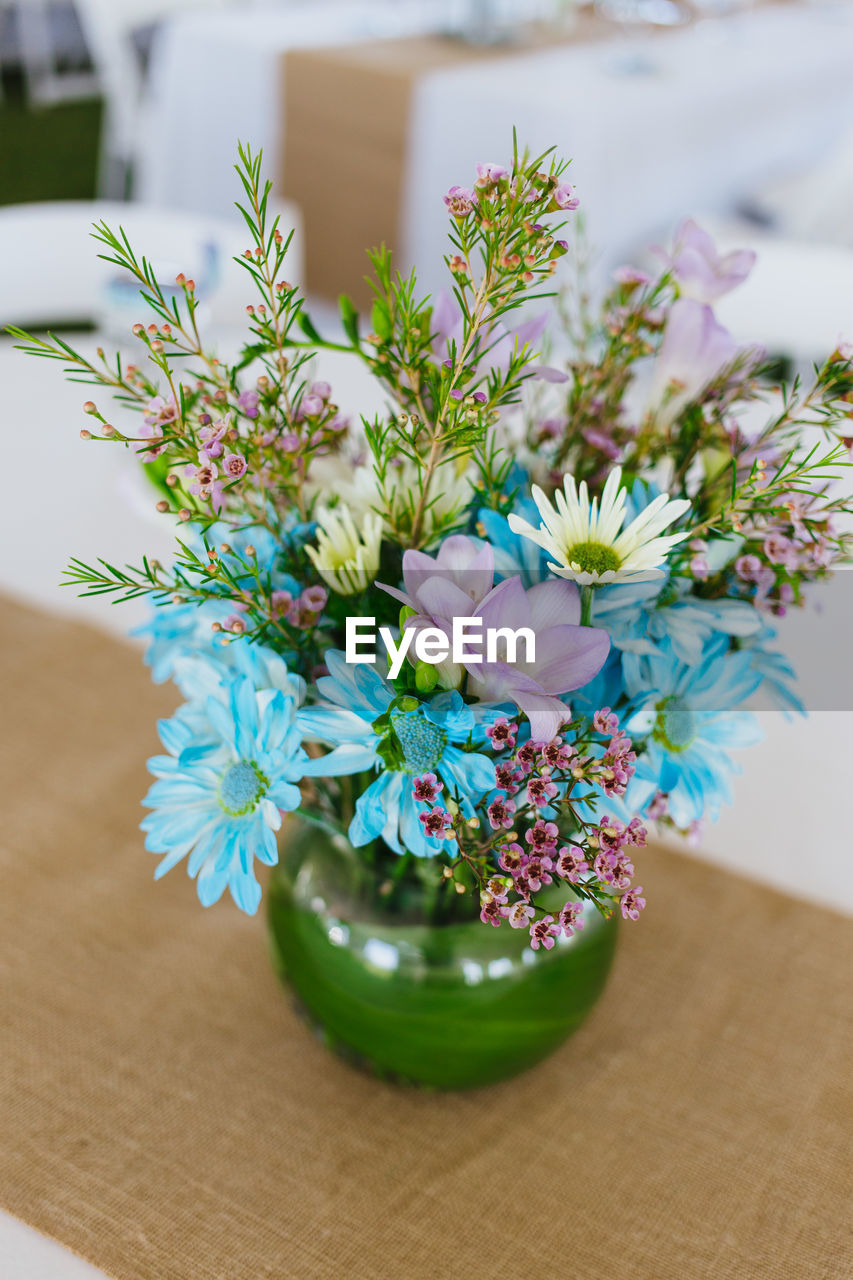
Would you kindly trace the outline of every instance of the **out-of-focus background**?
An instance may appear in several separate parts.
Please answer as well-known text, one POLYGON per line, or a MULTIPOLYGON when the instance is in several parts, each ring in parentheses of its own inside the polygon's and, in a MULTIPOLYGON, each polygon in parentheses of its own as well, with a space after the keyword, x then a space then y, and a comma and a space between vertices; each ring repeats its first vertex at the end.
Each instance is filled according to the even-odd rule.
MULTIPOLYGON (((761 256, 750 282, 720 304, 719 315, 739 339, 761 342, 796 368, 805 368, 853 333, 853 6, 850 0, 604 0, 582 5, 571 0, 0 0, 0 322, 75 330, 78 345, 131 344, 130 325, 141 316, 138 298, 97 255, 87 229, 98 217, 123 226, 167 277, 181 269, 196 279, 210 333, 224 349, 235 344, 247 297, 243 275, 231 259, 245 244, 233 203, 239 191, 233 165, 238 139, 262 148, 284 222, 296 228, 289 272, 309 291, 311 313, 333 329, 338 291, 364 296, 365 247, 386 240, 404 269, 416 263, 425 289, 442 287, 445 220, 441 196, 451 184, 470 182, 475 161, 506 159, 514 125, 522 142, 568 154, 593 253, 593 281, 670 235, 679 218, 691 213, 727 246, 753 245, 761 256)), ((56 585, 69 555, 137 561, 142 553, 167 555, 171 537, 128 458, 117 450, 81 446, 83 388, 64 382, 58 366, 34 363, 1 338, 0 377, 6 485, 0 512, 0 590, 124 633, 140 610, 78 599, 56 585)), ((850 840, 840 814, 851 768, 851 686, 817 697, 809 724, 764 711, 767 742, 745 755, 735 806, 706 834, 699 853, 806 896, 853 910, 850 840)), ((343 408, 356 416, 380 407, 377 391, 345 358, 327 358, 322 369, 343 408)), ((846 589, 827 591, 821 633, 838 634, 850 618, 846 589)), ((798 618, 787 633, 800 638, 797 659, 808 669, 811 642, 798 618)))
MULTIPOLYGON (((263 149, 284 222, 296 228, 289 273, 309 291, 311 313, 331 328, 339 290, 363 296, 364 249, 385 239, 405 269, 417 262, 425 288, 442 287, 445 220, 441 197, 451 184, 470 182, 476 160, 504 161, 513 129, 533 148, 555 144, 569 157, 594 253, 594 279, 667 237, 681 216, 692 214, 726 245, 754 246, 761 256, 751 281, 718 308, 738 339, 760 342, 803 369, 853 333, 853 2, 849 0, 601 0, 591 5, 568 0, 0 0, 0 322, 73 331, 81 349, 130 344, 130 325, 141 317, 137 297, 97 256, 87 230, 98 217, 123 226, 166 277, 182 270, 196 279, 209 331, 224 349, 234 345, 247 298, 243 276, 230 259, 245 246, 232 203, 238 188, 232 165, 239 139, 263 149)), ((58 366, 30 361, 0 337, 0 404, 4 485, 0 511, 0 591, 124 634, 141 610, 79 599, 57 585, 69 556, 137 562, 142 554, 168 556, 172 539, 126 454, 78 441, 86 388, 64 382, 58 366)), ((762 710, 767 739, 745 755, 733 806, 692 852, 797 894, 853 912, 849 785, 853 767, 853 688, 844 670, 814 697, 808 723, 762 710)), ((4 1215, 0 1221, 0 1251, 16 1276, 70 1280, 100 1273, 4 1215)), ((786 633, 806 676, 822 665, 815 636, 849 645, 848 574, 826 595, 819 633, 798 618, 786 633)), ((343 409, 356 416, 381 406, 375 389, 344 357, 322 364, 343 409)))

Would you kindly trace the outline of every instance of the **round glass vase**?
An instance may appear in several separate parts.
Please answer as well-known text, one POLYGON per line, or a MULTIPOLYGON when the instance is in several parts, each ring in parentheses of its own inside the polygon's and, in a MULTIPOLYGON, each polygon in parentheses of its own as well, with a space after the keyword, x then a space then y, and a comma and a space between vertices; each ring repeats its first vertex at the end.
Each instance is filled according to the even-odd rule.
MULTIPOLYGON (((343 1057, 381 1077, 400 1083, 443 1089, 462 1089, 489 1084, 519 1073, 545 1057, 577 1029, 601 995, 611 966, 618 929, 616 916, 606 921, 595 908, 585 903, 585 928, 569 939, 561 938, 552 949, 531 950, 527 931, 483 924, 475 910, 472 893, 456 897, 451 886, 443 886, 444 905, 415 879, 401 887, 372 871, 346 840, 309 823, 291 822, 267 891, 268 915, 274 964, 323 1042, 343 1057)), ((543 904, 556 911, 573 894, 562 883, 543 904)))

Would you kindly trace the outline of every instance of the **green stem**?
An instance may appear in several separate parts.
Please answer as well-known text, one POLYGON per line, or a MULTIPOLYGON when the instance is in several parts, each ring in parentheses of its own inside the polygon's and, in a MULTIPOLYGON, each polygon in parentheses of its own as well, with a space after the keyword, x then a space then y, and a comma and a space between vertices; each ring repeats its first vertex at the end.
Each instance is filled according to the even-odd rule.
POLYGON ((591 625, 592 608, 594 587, 588 585, 581 586, 581 614, 580 625, 585 626, 591 625))

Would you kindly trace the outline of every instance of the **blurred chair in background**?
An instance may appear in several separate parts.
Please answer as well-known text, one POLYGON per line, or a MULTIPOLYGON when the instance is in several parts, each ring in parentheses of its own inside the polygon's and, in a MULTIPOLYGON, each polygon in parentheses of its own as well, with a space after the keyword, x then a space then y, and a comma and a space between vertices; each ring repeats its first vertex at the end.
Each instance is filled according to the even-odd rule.
POLYGON ((42 107, 85 98, 102 98, 104 105, 98 180, 98 191, 106 197, 123 198, 128 194, 131 165, 137 142, 143 93, 145 53, 154 27, 168 17, 195 9, 217 9, 244 4, 248 0, 65 0, 61 4, 47 0, 0 0, 3 58, 8 62, 13 55, 21 69, 29 101, 42 107))
MULTIPOLYGON (((98 256, 104 247, 89 238, 93 224, 104 220, 113 232, 123 228, 135 251, 149 259, 167 293, 179 271, 196 280, 196 293, 206 321, 219 328, 233 327, 245 321, 244 307, 251 291, 245 270, 233 260, 246 248, 246 233, 238 221, 135 204, 105 201, 67 201, 0 207, 0 244, 15 246, 15 253, 6 255, 0 286, 0 328, 11 323, 25 327, 94 324, 113 341, 126 341, 134 323, 145 317, 137 283, 127 274, 98 256)), ((287 258, 288 277, 297 284, 303 279, 302 233, 297 211, 283 201, 272 202, 271 211, 280 215, 282 232, 294 231, 287 258)))

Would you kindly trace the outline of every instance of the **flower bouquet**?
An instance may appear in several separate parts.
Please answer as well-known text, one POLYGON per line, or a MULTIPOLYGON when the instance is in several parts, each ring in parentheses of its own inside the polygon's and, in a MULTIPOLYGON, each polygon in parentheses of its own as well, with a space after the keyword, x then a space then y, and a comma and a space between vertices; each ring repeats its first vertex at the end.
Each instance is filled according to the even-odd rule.
POLYGON ((150 598, 155 607, 142 633, 154 681, 174 680, 185 702, 158 727, 164 750, 148 762, 155 780, 145 800, 146 849, 160 856, 156 878, 183 862, 205 907, 228 893, 249 914, 262 899, 255 864, 274 866, 268 893, 275 954, 305 1008, 332 1042, 389 1075, 446 1086, 479 1083, 519 1070, 557 1045, 590 1009, 607 976, 618 918, 637 921, 646 899, 635 875, 649 820, 688 832, 730 798, 731 752, 756 740, 756 721, 741 706, 761 686, 785 709, 800 710, 789 665, 773 648, 774 622, 846 554, 836 517, 850 506, 829 487, 848 465, 853 368, 848 352, 834 351, 808 388, 774 386, 760 349, 739 347, 715 319, 711 303, 749 273, 751 254, 720 255, 696 224, 685 222, 655 276, 624 268, 595 312, 584 294, 563 296, 559 347, 546 347, 541 299, 549 297, 578 198, 553 154, 478 166, 472 186, 447 192, 449 294, 422 298, 415 278, 394 273, 387 250, 371 252, 373 305, 367 317, 342 297, 340 337, 323 339, 285 273, 288 241, 269 214, 259 155, 240 149, 249 338, 234 363, 218 358, 198 333, 195 283, 181 275, 167 288, 121 232, 95 228, 105 257, 137 278, 150 318, 133 326, 141 356, 133 364, 100 352, 93 364, 60 339, 16 333, 30 352, 57 359, 140 415, 135 428, 87 400, 84 439, 117 442, 140 458, 159 493, 156 509, 177 525, 174 564, 145 559, 136 568, 71 561, 67 579, 87 593, 150 598), (353 424, 313 365, 325 347, 351 353, 382 385, 388 411, 353 424))

